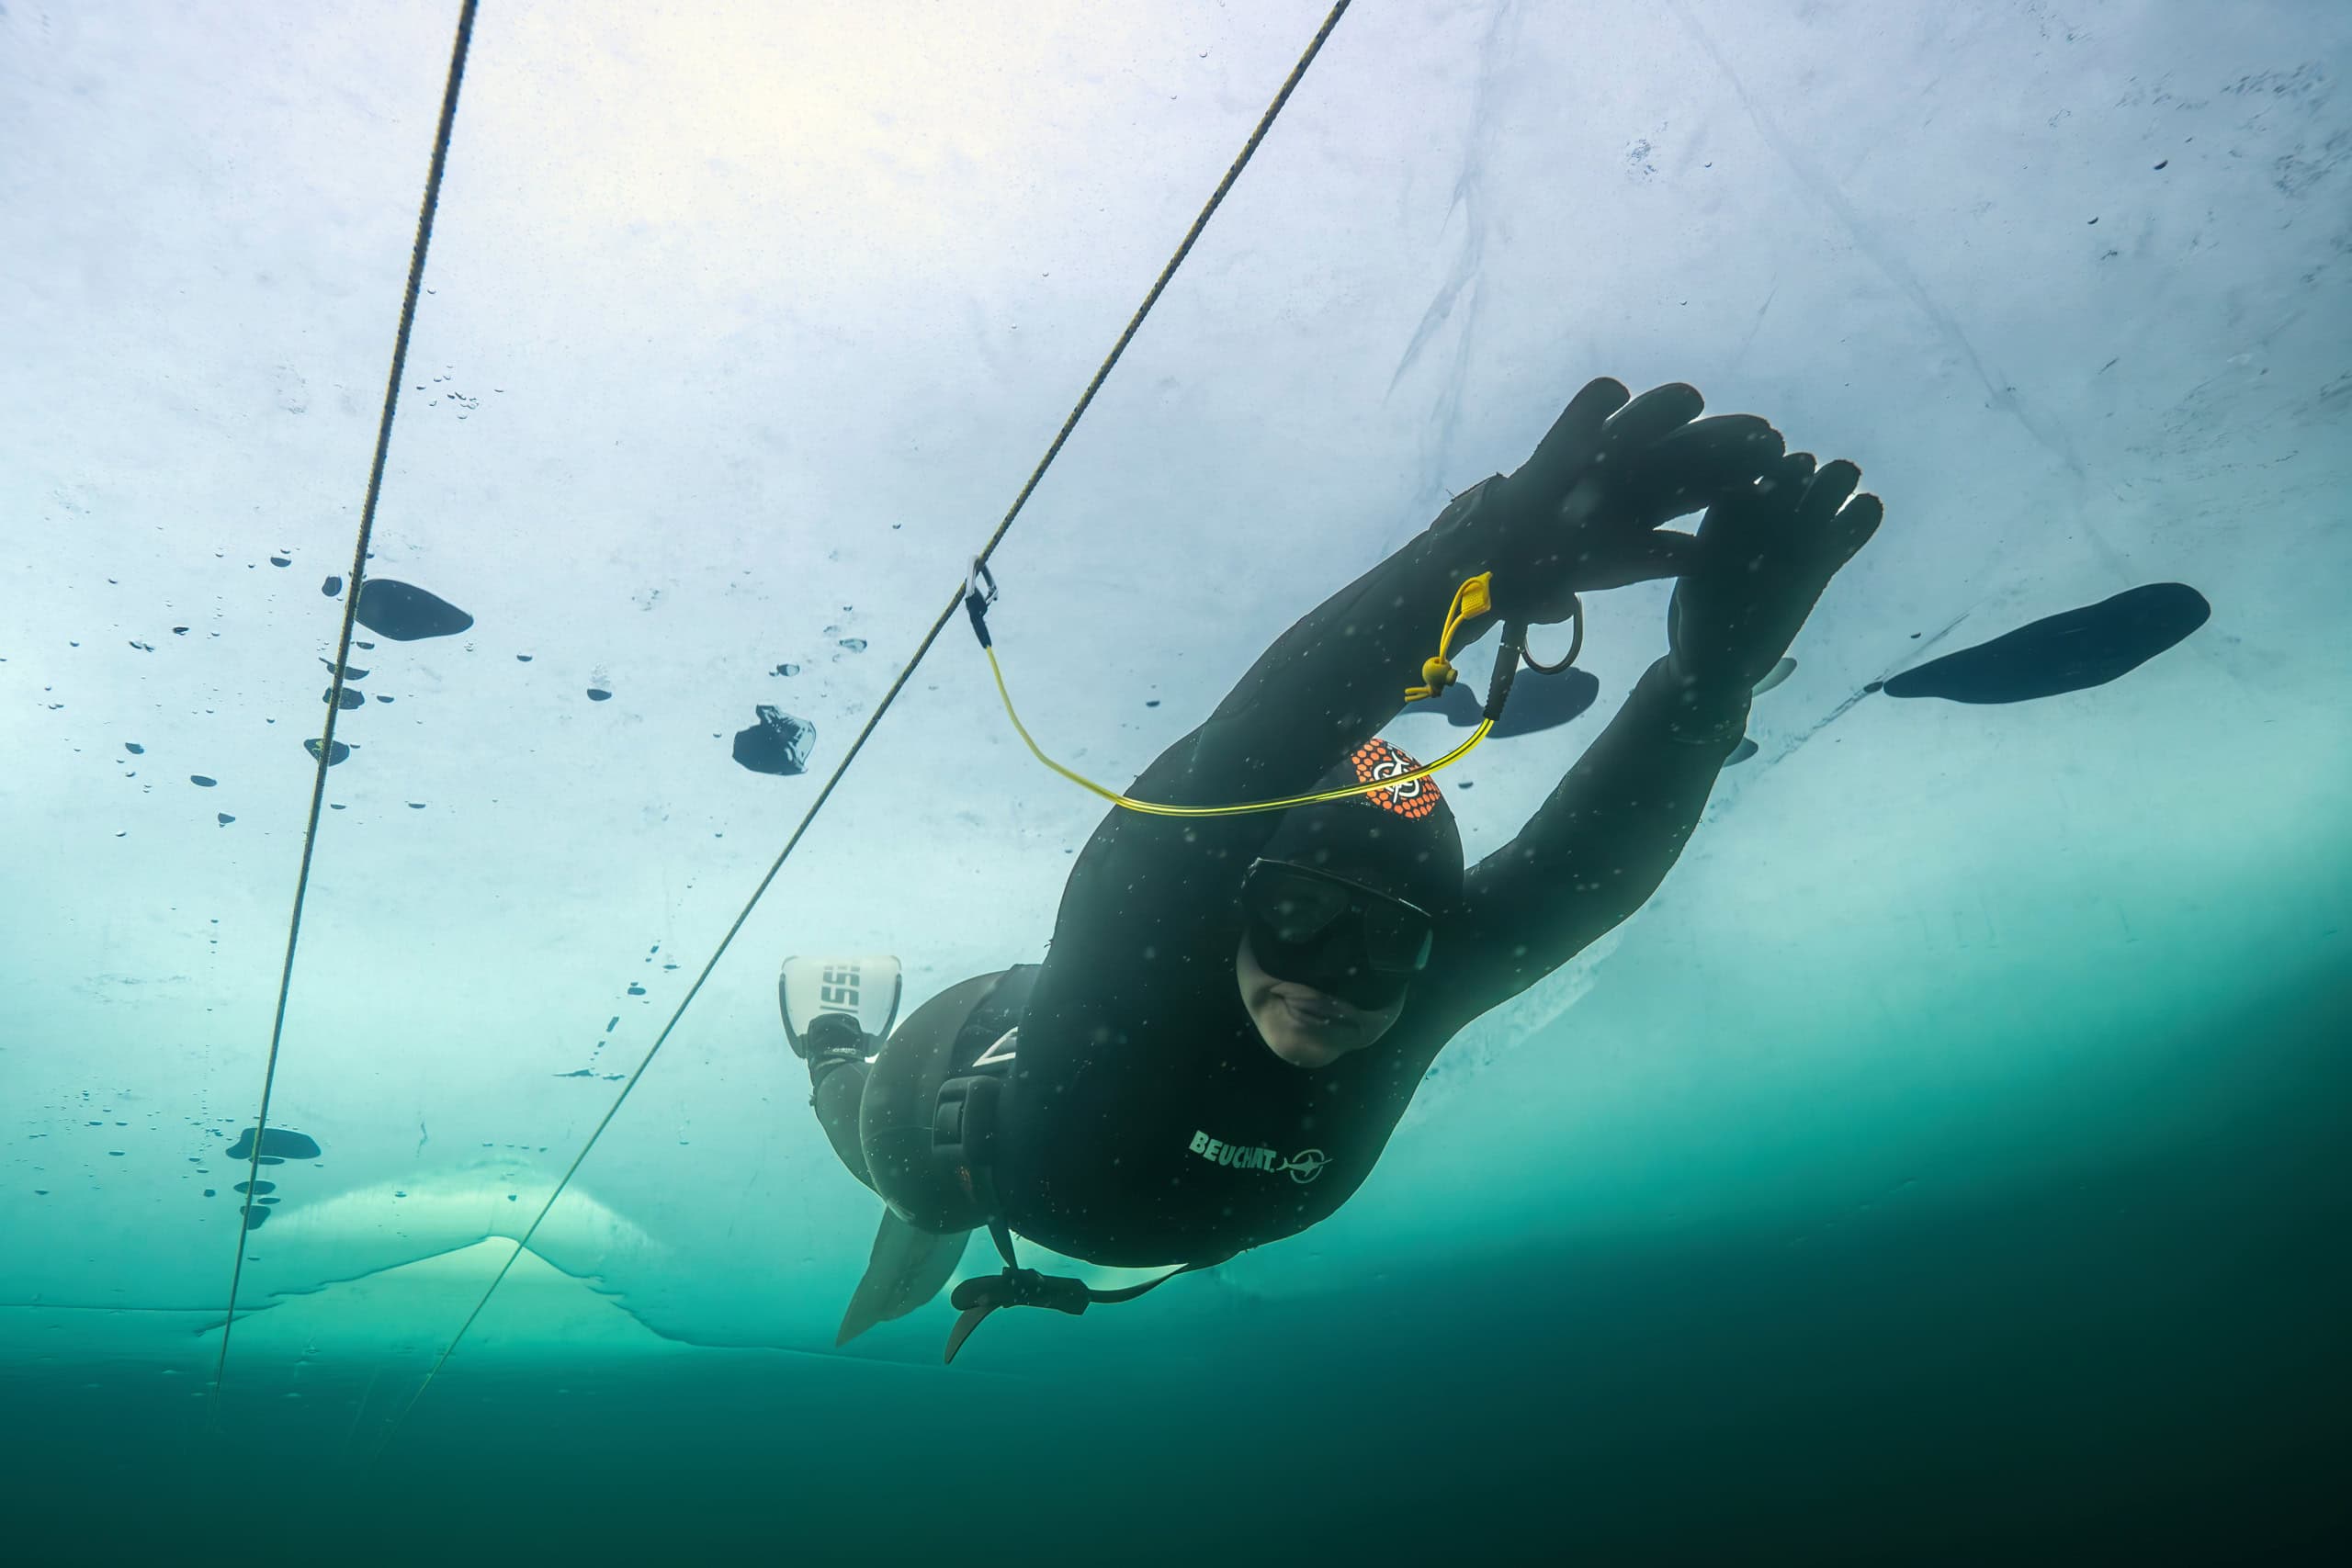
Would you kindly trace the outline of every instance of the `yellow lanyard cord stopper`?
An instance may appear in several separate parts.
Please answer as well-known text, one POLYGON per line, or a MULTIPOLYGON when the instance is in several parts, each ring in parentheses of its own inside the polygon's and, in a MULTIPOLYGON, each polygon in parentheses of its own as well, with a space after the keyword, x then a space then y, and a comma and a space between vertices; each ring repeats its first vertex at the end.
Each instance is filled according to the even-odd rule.
POLYGON ((1455 592, 1442 630, 1438 655, 1423 662, 1423 685, 1408 689, 1404 694, 1408 702, 1432 698, 1459 680, 1458 672, 1449 660, 1450 644, 1462 623, 1490 612, 1490 573, 1481 573, 1464 581, 1455 592))

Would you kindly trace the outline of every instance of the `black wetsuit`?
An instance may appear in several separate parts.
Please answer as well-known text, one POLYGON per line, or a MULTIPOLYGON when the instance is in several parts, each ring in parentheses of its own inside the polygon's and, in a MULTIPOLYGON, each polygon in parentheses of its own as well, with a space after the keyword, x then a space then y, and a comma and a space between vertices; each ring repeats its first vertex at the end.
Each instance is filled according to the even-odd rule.
MULTIPOLYGON (((1239 883, 1279 816, 1174 819, 1113 809, 1072 867, 1048 953, 1023 1013, 998 1133, 995 1185, 1012 1229, 1067 1254, 1106 1264, 1138 1266, 1209 1260, 1298 1233, 1331 1213, 1363 1183, 1440 1049, 1472 1020, 1535 983, 1645 902, 1679 854, 1746 722, 1746 694, 1700 705, 1662 659, 1513 841, 1469 870, 1460 904, 1439 911, 1431 960, 1383 1038, 1317 1071, 1292 1066, 1270 1051, 1243 1009, 1236 976, 1239 883)), ((1294 626, 1261 657, 1209 719, 1158 759, 1128 791, 1138 798, 1195 806, 1297 794, 1397 716, 1461 581, 1497 564, 1499 522, 1480 517, 1481 486, 1458 498, 1422 535, 1294 626)), ((1456 637, 1464 646, 1490 622, 1471 622, 1456 637)))

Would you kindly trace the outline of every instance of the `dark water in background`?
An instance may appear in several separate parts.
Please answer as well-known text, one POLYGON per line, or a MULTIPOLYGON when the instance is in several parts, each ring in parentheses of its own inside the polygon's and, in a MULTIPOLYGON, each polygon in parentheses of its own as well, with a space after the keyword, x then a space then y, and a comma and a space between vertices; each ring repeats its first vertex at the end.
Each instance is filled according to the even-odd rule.
POLYGON ((1164 1337, 1040 1314, 994 1321, 954 1370, 754 1351, 699 1351, 632 1363, 452 1361, 375 1471, 360 1463, 394 1398, 368 1364, 310 1360, 288 1400, 289 1368, 233 1361, 224 1437, 211 1431, 187 1373, 17 1361, 0 1371, 11 1562, 1186 1562, 1360 1561, 2303 1562, 2352 1559, 2352 1155, 2346 1141, 2348 992, 2339 988, 2266 1047, 2297 1070, 2269 1116, 2167 1158, 1967 1213, 1844 1226, 1799 1244, 1686 1240, 1599 1249, 1563 1238, 1500 1236, 1438 1274, 1400 1265, 1377 1294, 1266 1304, 1164 1337))

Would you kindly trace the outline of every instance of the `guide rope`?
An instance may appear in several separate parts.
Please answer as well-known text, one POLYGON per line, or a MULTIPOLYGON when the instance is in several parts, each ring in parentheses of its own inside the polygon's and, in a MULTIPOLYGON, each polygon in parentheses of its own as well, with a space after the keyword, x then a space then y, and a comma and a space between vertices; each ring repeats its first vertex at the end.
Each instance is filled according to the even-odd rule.
MULTIPOLYGON (((838 763, 646 1053, 463 1322, 379 1442, 375 1454, 378 1461, 448 1360, 667 1041, 882 718, 964 601, 965 585, 960 581, 838 763)), ((1100 389, 1263 140, 1351 1, 1338 0, 1096 372, 975 560, 982 567, 1000 545, 1100 389)))
POLYGON ((335 736, 357 613, 401 381, 479 0, 462 0, 429 171, 421 207, 363 509, 356 538, 326 706, 326 724, 317 745, 316 763, 260 1099, 253 1126, 244 1202, 239 1213, 236 1255, 210 1393, 216 1420, 235 1316, 250 1220, 280 1052, 291 981, 329 770, 334 759, 335 736))

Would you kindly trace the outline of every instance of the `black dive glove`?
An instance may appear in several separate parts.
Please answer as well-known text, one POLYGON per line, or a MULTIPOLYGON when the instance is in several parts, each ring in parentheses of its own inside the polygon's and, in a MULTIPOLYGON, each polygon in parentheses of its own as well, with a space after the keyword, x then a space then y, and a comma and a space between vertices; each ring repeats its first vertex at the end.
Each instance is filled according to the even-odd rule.
POLYGON ((1497 611, 1509 619, 1542 624, 1566 618, 1573 594, 1679 574, 1698 558, 1699 543, 1687 535, 1657 531, 1662 523, 1708 505, 1774 468, 1785 449, 1780 434, 1759 417, 1736 415, 1699 419, 1704 401, 1692 387, 1671 383, 1630 400, 1622 383, 1600 378, 1579 391, 1521 468, 1482 488, 1475 527, 1491 532, 1492 594, 1497 611))
POLYGON ((1670 659, 1700 705, 1714 698, 1742 698, 1783 656, 1833 575, 1870 540, 1883 519, 1883 505, 1875 495, 1855 493, 1860 472, 1853 463, 1837 459, 1815 471, 1814 457, 1798 452, 1781 458, 1756 481, 1732 489, 1710 507, 1696 536, 1697 559, 1684 565, 1670 603, 1668 623, 1670 659))

